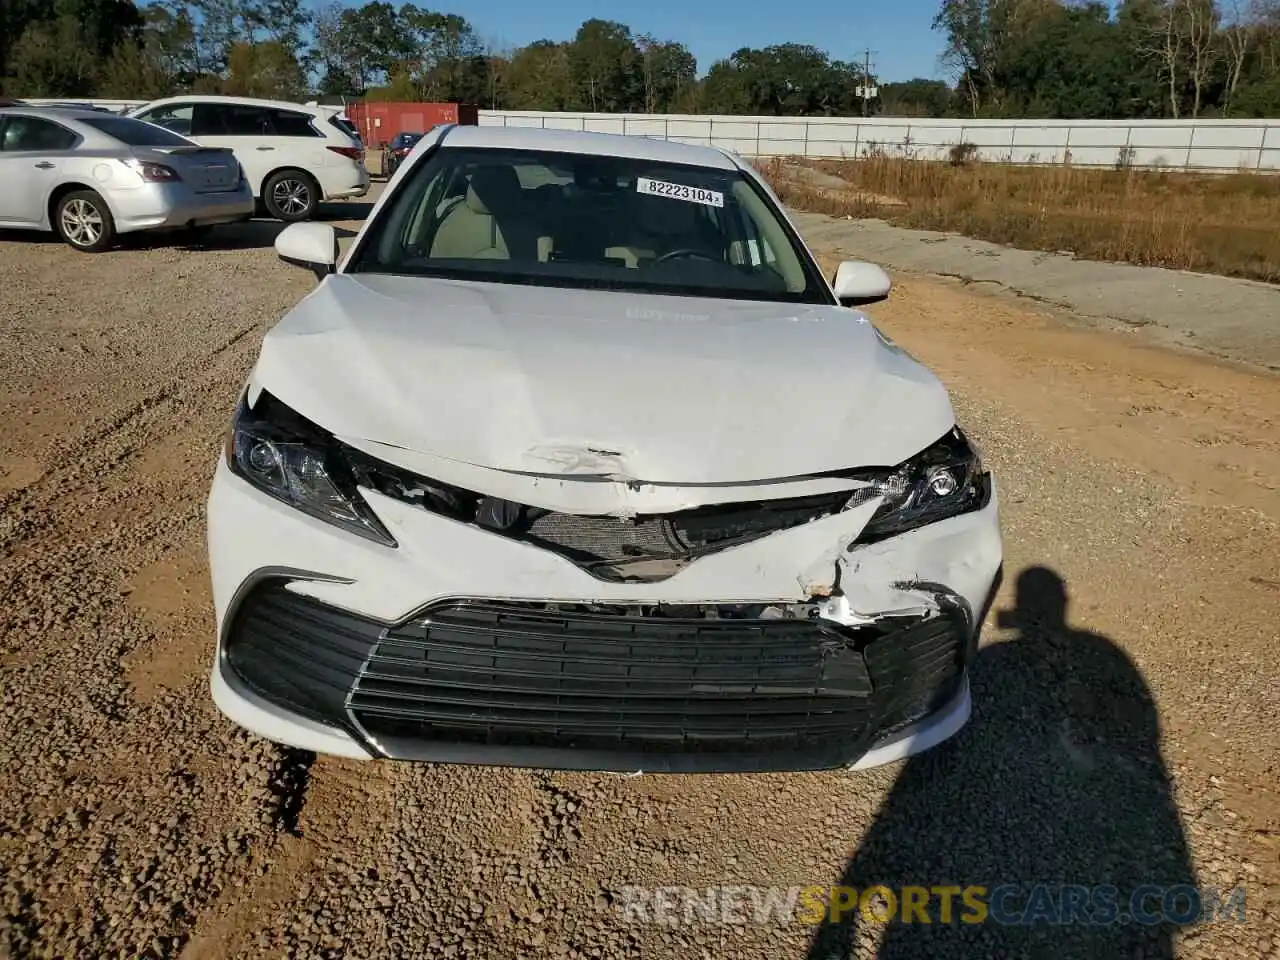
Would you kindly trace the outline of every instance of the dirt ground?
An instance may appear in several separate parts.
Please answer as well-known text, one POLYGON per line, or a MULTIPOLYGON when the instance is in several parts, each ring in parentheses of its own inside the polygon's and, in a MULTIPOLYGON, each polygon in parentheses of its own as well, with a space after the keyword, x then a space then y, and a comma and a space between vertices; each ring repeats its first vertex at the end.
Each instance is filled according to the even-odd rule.
POLYGON ((1019 249, 949 233, 904 228, 879 220, 844 220, 813 213, 797 213, 796 218, 810 244, 850 258, 871 260, 888 268, 948 277, 959 284, 980 286, 1061 308, 1058 318, 1067 323, 1122 332, 1138 342, 1178 348, 1225 359, 1273 373, 1280 371, 1280 285, 1187 271, 1076 259, 1072 253, 1019 249))
MULTIPOLYGON (((0 693, 0 957, 829 957, 1280 958, 1280 537, 1280 377, 1143 344, 1124 334, 1076 326, 1044 305, 920 275, 896 273, 893 298, 871 312, 881 329, 941 375, 1000 483, 1007 575, 973 672, 975 715, 961 736, 920 758, 866 773, 639 778, 334 760, 278 747, 235 729, 215 711, 206 687, 213 639, 203 528, 204 498, 233 403, 266 329, 313 285, 311 275, 278 262, 269 246, 276 226, 260 222, 216 235, 208 250, 142 240, 95 258, 16 235, 0 236, 0 693), (1184 927, 853 924, 642 922, 618 909, 626 886, 841 884, 1194 884, 1246 891, 1246 917, 1184 927)), ((364 211, 350 203, 328 211, 335 221, 364 211)))

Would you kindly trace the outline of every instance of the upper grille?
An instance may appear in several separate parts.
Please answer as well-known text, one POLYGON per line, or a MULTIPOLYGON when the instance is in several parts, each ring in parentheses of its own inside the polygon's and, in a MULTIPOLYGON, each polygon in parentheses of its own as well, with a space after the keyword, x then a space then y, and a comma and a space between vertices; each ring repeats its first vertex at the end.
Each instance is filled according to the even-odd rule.
POLYGON ((812 521, 839 511, 850 498, 848 490, 831 494, 696 508, 669 514, 627 518, 579 516, 520 507, 528 521, 523 533, 530 539, 566 553, 572 558, 592 562, 622 561, 640 558, 673 558, 724 546, 812 521))
POLYGON ((689 549, 681 541, 671 521, 660 517, 649 517, 632 520, 607 517, 578 516, 560 513, 545 513, 528 525, 527 534, 529 539, 560 550, 573 558, 590 562, 642 557, 674 557, 689 549))
POLYGON ((520 520, 500 532, 515 535, 561 553, 606 580, 656 580, 672 574, 692 557, 828 516, 840 510, 851 497, 847 491, 832 494, 695 508, 670 514, 624 518, 569 515, 511 504, 520 520))

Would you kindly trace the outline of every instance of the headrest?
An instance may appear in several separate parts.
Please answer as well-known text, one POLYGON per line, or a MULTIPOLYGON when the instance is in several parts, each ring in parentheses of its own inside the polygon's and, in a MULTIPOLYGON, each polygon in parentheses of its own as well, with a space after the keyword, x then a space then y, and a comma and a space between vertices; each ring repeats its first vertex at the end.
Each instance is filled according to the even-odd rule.
POLYGON ((479 214, 490 214, 495 206, 500 208, 518 199, 522 188, 517 175, 511 166, 480 166, 471 175, 466 195, 466 202, 472 211, 479 214))

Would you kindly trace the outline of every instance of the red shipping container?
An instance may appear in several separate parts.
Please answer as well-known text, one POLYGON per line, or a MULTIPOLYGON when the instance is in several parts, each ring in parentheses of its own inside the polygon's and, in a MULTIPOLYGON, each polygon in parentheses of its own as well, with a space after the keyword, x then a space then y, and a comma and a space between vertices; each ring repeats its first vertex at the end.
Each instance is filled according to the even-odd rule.
POLYGON ((361 101, 346 105, 346 115, 358 131, 366 149, 377 149, 384 146, 400 133, 426 133, 436 125, 452 123, 467 125, 478 125, 478 109, 474 105, 450 103, 361 101))

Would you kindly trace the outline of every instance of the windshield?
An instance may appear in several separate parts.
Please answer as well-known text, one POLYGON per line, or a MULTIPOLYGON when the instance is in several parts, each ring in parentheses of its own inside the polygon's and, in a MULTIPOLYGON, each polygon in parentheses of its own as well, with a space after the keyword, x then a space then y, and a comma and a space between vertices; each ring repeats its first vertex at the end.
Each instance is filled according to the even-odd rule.
POLYGON ((668 164, 648 160, 570 153, 445 147, 418 165, 388 200, 347 270, 541 285, 628 290, 652 293, 830 304, 827 287, 770 201, 741 171, 668 164))
POLYGON ((107 116, 100 118, 81 118, 80 122, 130 146, 153 147, 165 147, 192 146, 192 141, 160 126, 132 118, 107 116))

